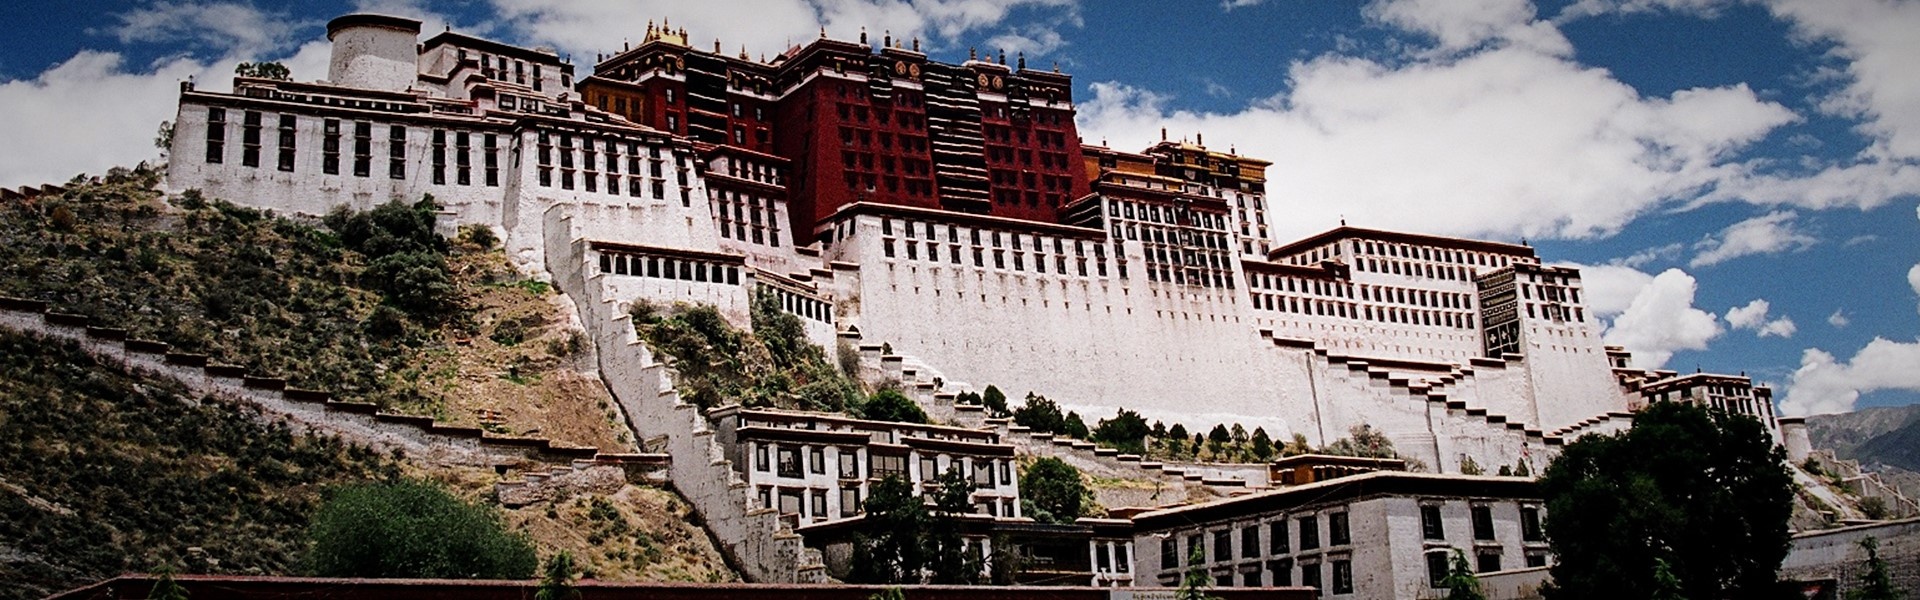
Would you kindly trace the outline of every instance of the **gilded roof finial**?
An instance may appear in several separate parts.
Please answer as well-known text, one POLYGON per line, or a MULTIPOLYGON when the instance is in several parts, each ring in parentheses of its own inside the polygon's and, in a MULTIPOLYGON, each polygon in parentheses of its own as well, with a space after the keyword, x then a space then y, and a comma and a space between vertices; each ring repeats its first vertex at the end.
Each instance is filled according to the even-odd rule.
POLYGON ((1060 73, 1060 68, 1057 60, 1052 62, 1052 71, 1055 73, 1060 73))
POLYGON ((1006 59, 1004 51, 1004 47, 998 50, 998 63, 1004 66, 1006 63, 1006 59))
POLYGON ((1018 54, 1018 63, 1017 67, 1022 70, 1026 69, 1026 61, 1024 55, 1024 51, 1020 51, 1018 54))
POLYGON ((721 41, 720 39, 716 38, 714 42, 714 53, 719 54, 722 52, 721 41))
POLYGON ((977 47, 969 47, 969 61, 977 60, 977 47))
POLYGON ((746 46, 742 43, 740 52, 738 58, 742 60, 750 60, 751 57, 748 52, 746 46))

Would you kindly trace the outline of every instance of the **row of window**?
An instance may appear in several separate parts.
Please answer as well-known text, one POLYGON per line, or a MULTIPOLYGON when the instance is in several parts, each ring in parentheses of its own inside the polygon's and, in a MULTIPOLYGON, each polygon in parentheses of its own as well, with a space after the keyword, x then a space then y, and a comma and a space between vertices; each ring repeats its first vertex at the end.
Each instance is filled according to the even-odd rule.
POLYGON ((1119 200, 1114 200, 1108 203, 1108 214, 1113 217, 1139 220, 1159 224, 1168 224, 1191 225, 1219 231, 1226 231, 1226 215, 1207 211, 1196 211, 1184 206, 1174 207, 1164 207, 1156 204, 1119 200))
MULTIPOLYGON (((867 479, 879 480, 889 476, 896 476, 909 481, 929 481, 951 469, 958 469, 968 476, 977 489, 988 489, 998 486, 1012 486, 1012 461, 1008 460, 926 453, 916 453, 918 461, 918 480, 906 471, 907 458, 903 456, 878 454, 872 456, 868 466, 867 479)), ((809 475, 824 475, 828 473, 827 445, 761 442, 753 444, 754 470, 784 478, 803 478, 809 475)), ((861 480, 859 465, 860 448, 833 446, 836 456, 837 478, 844 480, 861 480)))
POLYGON ((722 189, 714 189, 710 191, 712 208, 718 223, 718 227, 721 237, 780 247, 780 221, 772 199, 764 199, 754 194, 748 194, 722 189))
POLYGON ((831 305, 826 302, 810 297, 799 295, 777 287, 770 287, 779 299, 783 310, 800 317, 826 323, 832 323, 832 314, 831 305))
POLYGON ((1409 325, 1472 329, 1476 327, 1476 317, 1470 312, 1427 310, 1384 306, 1281 295, 1255 293, 1251 296, 1254 309, 1296 314, 1376 321, 1409 325))
MULTIPOLYGON (((478 166, 480 183, 493 188, 500 185, 500 136, 492 133, 476 134, 471 132, 434 129, 432 133, 430 174, 433 185, 448 185, 450 168, 452 183, 463 186, 476 184, 475 170, 478 166)), ((372 176, 376 130, 385 129, 387 176, 393 180, 407 179, 408 127, 400 125, 388 125, 378 128, 370 121, 351 122, 351 174, 363 178, 372 176)), ((339 119, 321 119, 321 172, 328 175, 340 175, 346 158, 347 123, 339 119)), ((290 114, 279 114, 274 117, 276 140, 276 167, 283 172, 296 172, 301 117, 290 114)), ((259 111, 247 110, 241 114, 241 166, 257 168, 261 166, 267 117, 259 111)), ((230 115, 226 108, 212 107, 208 109, 205 161, 209 164, 224 164, 227 159, 227 141, 230 115)))
POLYGON ((742 267, 738 266, 693 259, 651 256, 618 252, 601 252, 599 259, 600 272, 606 274, 623 275, 717 284, 740 285, 742 267))

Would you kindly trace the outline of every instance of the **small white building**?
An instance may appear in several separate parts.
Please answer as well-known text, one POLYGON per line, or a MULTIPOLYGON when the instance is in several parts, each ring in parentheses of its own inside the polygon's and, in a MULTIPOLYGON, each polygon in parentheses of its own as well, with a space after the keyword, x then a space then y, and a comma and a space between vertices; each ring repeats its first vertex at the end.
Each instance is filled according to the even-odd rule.
POLYGON ((1175 586, 1190 569, 1203 570, 1217 587, 1305 586, 1319 588, 1322 598, 1437 598, 1446 591, 1438 586, 1455 551, 1463 552, 1478 573, 1549 564, 1550 557, 1542 528, 1544 512, 1536 484, 1528 478, 1449 475, 1381 471, 1271 490, 1230 499, 1145 513, 1134 517, 1135 577, 1143 585, 1175 586))

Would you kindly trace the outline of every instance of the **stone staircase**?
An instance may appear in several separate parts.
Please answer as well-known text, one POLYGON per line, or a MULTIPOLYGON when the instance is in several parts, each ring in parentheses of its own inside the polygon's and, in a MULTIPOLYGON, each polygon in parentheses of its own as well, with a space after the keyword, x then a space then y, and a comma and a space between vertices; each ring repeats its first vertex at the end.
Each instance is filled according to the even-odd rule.
POLYGON ((493 467, 498 470, 531 468, 602 458, 596 448, 559 445, 547 438, 494 436, 477 427, 448 425, 429 417, 381 412, 376 404, 337 400, 329 392, 289 387, 283 377, 248 373, 244 367, 221 364, 208 355, 176 352, 165 342, 130 338, 127 329, 101 325, 90 317, 53 311, 46 302, 0 297, 0 326, 57 339, 75 341, 88 352, 132 367, 178 380, 197 393, 242 400, 305 427, 320 430, 383 449, 399 449, 417 458, 450 464, 493 467))
POLYGON ((1395 440, 1397 449, 1404 455, 1420 457, 1438 472, 1459 472, 1459 455, 1473 456, 1489 474, 1501 466, 1527 459, 1535 472, 1559 450, 1564 438, 1478 405, 1477 369, 1505 368, 1505 361, 1477 360, 1468 365, 1425 364, 1408 361, 1370 359, 1331 353, 1309 340, 1271 338, 1275 346, 1311 356, 1312 366, 1329 375, 1329 381, 1316 381, 1314 385, 1327 391, 1373 398, 1381 409, 1364 416, 1395 440))
POLYGON ((556 234, 572 236, 571 220, 559 205, 547 212, 547 264, 558 288, 574 300, 596 349, 602 379, 623 410, 629 426, 647 450, 667 455, 666 469, 675 489, 688 501, 733 567, 748 581, 760 583, 820 583, 828 581, 820 551, 805 546, 801 537, 778 518, 777 510, 758 505, 754 491, 737 473, 714 438, 714 431, 699 407, 683 400, 675 388, 675 375, 664 357, 658 357, 638 336, 623 305, 606 291, 605 277, 585 261, 587 240, 574 237, 570 243, 554 240, 556 234))
POLYGON ((624 485, 630 483, 663 486, 669 483, 666 470, 671 458, 663 454, 603 454, 591 459, 577 459, 565 466, 551 466, 543 470, 522 472, 519 479, 497 482, 494 487, 496 496, 504 506, 514 507, 565 497, 580 492, 615 493, 624 485))

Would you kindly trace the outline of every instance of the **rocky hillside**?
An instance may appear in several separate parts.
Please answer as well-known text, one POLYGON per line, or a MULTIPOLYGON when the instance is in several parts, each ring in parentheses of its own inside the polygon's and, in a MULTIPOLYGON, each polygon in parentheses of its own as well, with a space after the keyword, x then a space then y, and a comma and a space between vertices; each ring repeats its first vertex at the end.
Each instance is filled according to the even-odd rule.
POLYGON ((1920 406, 1868 408, 1849 413, 1813 416, 1806 419, 1813 447, 1833 450, 1840 458, 1859 461, 1864 468, 1878 472, 1890 483, 1895 484, 1911 497, 1920 495, 1920 443, 1920 406))
MULTIPOLYGON (((570 317, 570 301, 513 269, 485 229, 466 230, 450 241, 439 235, 431 202, 333 214, 323 220, 290 219, 189 193, 169 198, 153 190, 155 173, 119 170, 106 177, 69 184, 67 192, 0 204, 0 295, 47 301, 57 311, 76 314, 258 373, 285 377, 290 385, 502 435, 547 437, 566 445, 629 453, 635 448, 593 366, 592 349, 570 317)), ((398 476, 439 481, 473 502, 491 503, 498 474, 374 452, 347 440, 308 436, 251 406, 195 397, 177 382, 101 363, 73 346, 0 329, 0 581, 12 582, 0 599, 31 598, 127 571, 157 569, 239 574, 302 574, 303 531, 325 488, 335 483, 398 476)), ((616 483, 502 511, 507 525, 529 535, 542 556, 567 549, 590 577, 628 581, 736 581, 681 498, 665 488, 616 483)))

